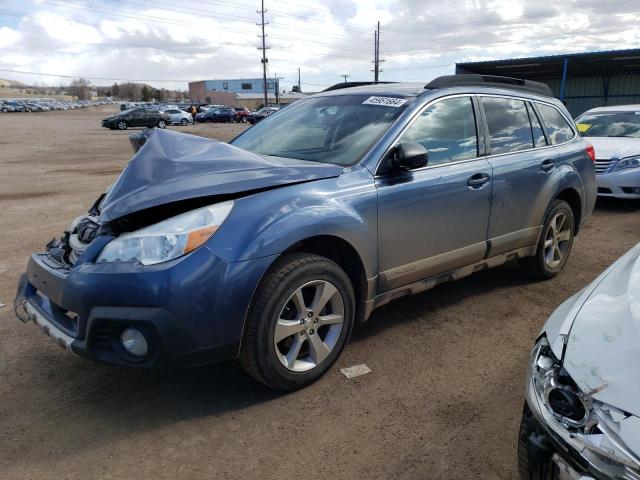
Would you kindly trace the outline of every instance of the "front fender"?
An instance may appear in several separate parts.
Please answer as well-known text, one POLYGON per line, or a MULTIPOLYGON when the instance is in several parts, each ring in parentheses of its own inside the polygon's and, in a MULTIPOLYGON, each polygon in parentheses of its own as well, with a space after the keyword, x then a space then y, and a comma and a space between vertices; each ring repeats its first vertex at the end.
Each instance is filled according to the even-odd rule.
POLYGON ((377 194, 370 171, 363 168, 356 168, 337 177, 282 187, 253 195, 237 200, 230 215, 209 243, 209 248, 217 255, 229 262, 243 261, 281 253, 300 241, 316 236, 334 236, 348 242, 359 254, 363 262, 367 278, 374 276, 377 268, 377 194))

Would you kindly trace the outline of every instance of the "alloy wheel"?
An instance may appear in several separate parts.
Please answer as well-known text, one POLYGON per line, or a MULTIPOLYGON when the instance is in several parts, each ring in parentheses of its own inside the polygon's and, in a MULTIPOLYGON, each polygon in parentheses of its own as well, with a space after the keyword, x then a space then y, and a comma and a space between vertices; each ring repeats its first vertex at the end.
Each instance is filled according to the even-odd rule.
POLYGON ((555 268, 561 265, 569 249, 571 236, 571 222, 565 213, 559 212, 552 219, 546 231, 544 245, 544 256, 546 265, 551 268, 555 268))
POLYGON ((330 354, 339 340, 344 324, 344 301, 338 289, 330 282, 323 280, 315 280, 307 283, 296 289, 286 302, 278 317, 275 327, 274 336, 275 351, 279 361, 286 369, 296 372, 303 372, 311 370, 321 364, 330 354))

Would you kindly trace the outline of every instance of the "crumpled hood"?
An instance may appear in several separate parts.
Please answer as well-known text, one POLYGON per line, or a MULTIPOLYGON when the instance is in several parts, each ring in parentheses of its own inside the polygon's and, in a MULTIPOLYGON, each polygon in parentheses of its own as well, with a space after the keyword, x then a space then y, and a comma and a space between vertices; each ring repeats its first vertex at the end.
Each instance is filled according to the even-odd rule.
POLYGON ((618 137, 585 137, 584 139, 593 145, 594 147, 596 158, 599 160, 618 159, 636 155, 640 155, 640 139, 636 138, 618 137))
POLYGON ((155 130, 142 147, 130 161, 108 191, 100 207, 100 222, 107 222, 128 214, 167 203, 207 196, 231 194, 301 182, 339 176, 344 171, 342 167, 331 164, 257 155, 228 144, 200 137, 167 130, 155 130))
MULTIPOLYGON (((565 309, 564 320, 557 322, 558 330, 552 325, 545 329, 554 352, 559 358, 562 353, 560 335, 568 335, 563 362, 564 367, 584 393, 592 393, 593 398, 640 417, 640 244, 638 244, 616 262, 588 287, 557 310, 565 309)), ((550 324, 554 323, 552 315, 550 324)))

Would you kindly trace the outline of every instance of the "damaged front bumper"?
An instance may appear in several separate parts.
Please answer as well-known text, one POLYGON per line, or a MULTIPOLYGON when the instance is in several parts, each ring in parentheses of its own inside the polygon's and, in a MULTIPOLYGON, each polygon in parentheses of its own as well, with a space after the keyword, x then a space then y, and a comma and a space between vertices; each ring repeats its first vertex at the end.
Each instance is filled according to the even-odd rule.
POLYGON ((85 358, 111 364, 160 369, 197 365, 232 359, 238 355, 244 320, 254 289, 273 259, 267 257, 245 262, 226 263, 204 246, 183 257, 160 265, 145 266, 132 262, 97 263, 88 262, 72 267, 60 263, 47 254, 35 254, 30 258, 26 273, 21 277, 14 302, 14 310, 19 320, 35 323, 60 346, 85 358), (144 332, 150 346, 148 354, 141 358, 133 357, 122 348, 120 334, 130 326, 144 332))
POLYGON ((565 480, 593 479, 610 480, 640 480, 640 464, 636 453, 624 443, 621 434, 624 428, 634 428, 638 426, 638 419, 607 405, 592 400, 583 394, 587 407, 584 419, 575 421, 561 416, 551 411, 547 388, 542 395, 540 386, 535 383, 545 376, 535 372, 537 359, 541 357, 541 344, 548 344, 543 336, 534 350, 526 387, 526 402, 522 420, 519 441, 520 474, 522 478, 537 478, 535 472, 547 472, 548 476, 539 476, 543 478, 565 480), (524 467, 522 461, 523 455, 527 457, 524 467))

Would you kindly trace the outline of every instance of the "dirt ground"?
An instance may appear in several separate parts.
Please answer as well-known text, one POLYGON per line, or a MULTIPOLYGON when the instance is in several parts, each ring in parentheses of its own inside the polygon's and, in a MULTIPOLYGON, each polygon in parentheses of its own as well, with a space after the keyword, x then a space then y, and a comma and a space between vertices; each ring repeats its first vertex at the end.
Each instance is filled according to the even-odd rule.
MULTIPOLYGON (((0 301, 8 305, 0 309, 0 479, 261 478, 396 479, 512 479, 516 477, 516 438, 523 401, 524 373, 530 347, 545 319, 562 300, 580 289, 640 239, 640 202, 599 201, 594 215, 578 237, 565 271, 551 282, 532 282, 511 266, 485 272, 388 305, 375 312, 369 323, 357 327, 352 340, 335 366, 319 382, 302 391, 285 395, 273 392, 251 380, 233 363, 168 374, 140 372, 94 364, 66 353, 34 326, 17 322, 10 307, 17 282, 31 252, 40 251, 49 239, 61 233, 113 180, 132 154, 126 133, 100 129, 100 121, 114 106, 63 112, 0 115, 0 301), (373 373, 351 380, 344 379, 338 369, 360 363, 368 364, 373 373)), ((176 129, 228 141, 243 126, 210 124, 176 129)))

